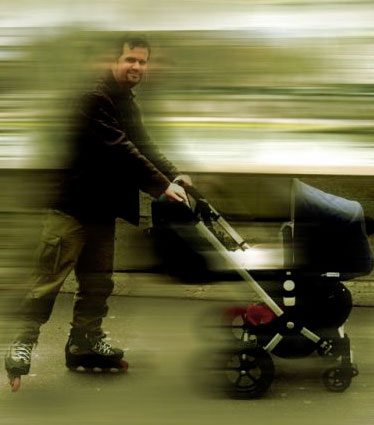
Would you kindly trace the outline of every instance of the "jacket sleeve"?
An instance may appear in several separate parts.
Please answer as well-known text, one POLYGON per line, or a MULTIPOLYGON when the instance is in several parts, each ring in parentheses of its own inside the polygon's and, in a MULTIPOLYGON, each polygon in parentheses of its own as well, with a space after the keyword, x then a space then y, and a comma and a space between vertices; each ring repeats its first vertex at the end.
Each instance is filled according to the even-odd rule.
POLYGON ((172 181, 176 177, 181 174, 175 166, 162 154, 157 146, 153 143, 144 126, 141 118, 141 114, 139 108, 135 102, 133 102, 133 106, 136 129, 136 139, 134 141, 141 152, 165 175, 172 181))
POLYGON ((92 93, 84 96, 80 110, 81 130, 89 134, 87 138, 89 145, 85 148, 96 150, 96 152, 101 152, 106 159, 113 159, 113 166, 126 168, 133 171, 132 178, 138 179, 139 188, 144 191, 155 197, 159 196, 166 190, 170 183, 169 179, 158 169, 157 165, 152 162, 151 158, 147 158, 127 136, 121 127, 116 109, 110 100, 99 93, 92 93))

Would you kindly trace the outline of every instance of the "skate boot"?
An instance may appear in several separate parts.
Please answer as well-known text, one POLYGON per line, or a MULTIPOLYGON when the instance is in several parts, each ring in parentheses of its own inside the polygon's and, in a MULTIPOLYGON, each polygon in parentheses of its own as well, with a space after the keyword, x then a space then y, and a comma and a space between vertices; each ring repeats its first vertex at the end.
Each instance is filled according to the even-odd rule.
POLYGON ((11 346, 10 346, 5 358, 5 367, 8 373, 9 382, 13 392, 17 392, 20 387, 21 381, 21 376, 29 373, 31 362, 31 353, 34 343, 30 342, 14 341, 11 346))
POLYGON ((105 339, 105 334, 91 335, 72 329, 70 333, 68 341, 65 348, 66 361, 66 365, 71 371, 106 372, 125 372, 128 367, 128 363, 122 359, 124 354, 122 350, 117 348, 113 348, 105 339))

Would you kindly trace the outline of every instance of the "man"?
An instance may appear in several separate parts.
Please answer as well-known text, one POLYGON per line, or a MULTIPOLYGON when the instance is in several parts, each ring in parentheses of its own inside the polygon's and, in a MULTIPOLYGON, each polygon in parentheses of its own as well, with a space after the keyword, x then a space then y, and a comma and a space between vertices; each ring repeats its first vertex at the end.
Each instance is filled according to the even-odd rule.
POLYGON ((29 373, 32 349, 38 338, 40 326, 49 319, 57 295, 64 281, 74 267, 79 286, 74 305, 72 326, 66 348, 66 365, 74 370, 80 366, 91 369, 99 367, 103 369, 126 369, 128 365, 122 359, 124 351, 113 347, 107 342, 101 326, 108 309, 106 301, 114 289, 112 282, 115 218, 120 217, 137 225, 139 216, 139 188, 157 198, 164 193, 171 201, 186 202, 186 194, 179 184, 173 183, 177 178, 185 185, 191 185, 190 177, 181 175, 151 142, 142 124, 141 117, 131 89, 139 83, 146 71, 151 50, 147 40, 133 37, 122 42, 120 55, 112 65, 108 75, 100 81, 96 88, 83 96, 71 133, 73 150, 72 161, 65 175, 58 198, 47 215, 37 256, 38 260, 36 269, 32 277, 32 288, 21 308, 22 325, 19 334, 10 348, 5 360, 13 392, 19 388, 21 375, 29 373))

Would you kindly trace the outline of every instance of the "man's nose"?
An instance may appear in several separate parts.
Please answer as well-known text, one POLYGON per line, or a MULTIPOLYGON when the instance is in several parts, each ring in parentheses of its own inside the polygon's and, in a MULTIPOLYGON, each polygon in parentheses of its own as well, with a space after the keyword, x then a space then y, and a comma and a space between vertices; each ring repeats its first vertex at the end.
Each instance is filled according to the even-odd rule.
POLYGON ((140 65, 139 61, 134 61, 132 68, 137 69, 141 68, 140 67, 140 65))

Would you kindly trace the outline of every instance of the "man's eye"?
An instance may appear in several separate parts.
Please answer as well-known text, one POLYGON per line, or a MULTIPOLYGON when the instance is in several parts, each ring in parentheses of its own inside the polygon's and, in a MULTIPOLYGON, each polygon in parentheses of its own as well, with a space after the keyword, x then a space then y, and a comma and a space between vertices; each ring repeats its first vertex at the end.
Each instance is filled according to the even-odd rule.
POLYGON ((136 59, 134 58, 126 58, 126 62, 131 63, 137 62, 136 61, 136 59))
POLYGON ((142 60, 140 62, 139 60, 139 64, 142 66, 144 66, 148 63, 147 62, 142 60))

